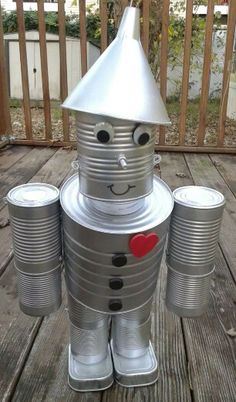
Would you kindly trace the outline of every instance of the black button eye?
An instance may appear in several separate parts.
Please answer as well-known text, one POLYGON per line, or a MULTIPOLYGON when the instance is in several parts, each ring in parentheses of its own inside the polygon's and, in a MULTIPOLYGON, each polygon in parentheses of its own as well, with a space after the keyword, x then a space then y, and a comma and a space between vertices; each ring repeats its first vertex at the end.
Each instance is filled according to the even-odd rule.
POLYGON ((144 146, 145 145, 150 141, 151 137, 151 128, 147 126, 143 125, 139 125, 135 130, 133 134, 133 140, 136 145, 144 146))
POLYGON ((98 141, 102 143, 108 143, 110 140, 110 136, 108 132, 104 130, 100 130, 99 132, 98 130, 97 137, 98 141))
POLYGON ((97 123, 94 128, 94 133, 97 139, 100 143, 105 144, 112 142, 114 137, 114 130, 111 124, 110 124, 106 122, 99 122, 101 123, 97 123))
POLYGON ((138 139, 139 146, 140 144, 141 146, 147 144, 149 142, 150 138, 149 134, 148 133, 144 133, 140 135, 138 139))

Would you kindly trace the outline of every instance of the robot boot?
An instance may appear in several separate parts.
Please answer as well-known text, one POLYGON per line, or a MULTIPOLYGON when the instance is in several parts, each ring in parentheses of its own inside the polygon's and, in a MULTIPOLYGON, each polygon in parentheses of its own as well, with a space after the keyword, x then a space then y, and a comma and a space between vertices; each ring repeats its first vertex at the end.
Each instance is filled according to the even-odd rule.
POLYGON ((117 382, 123 386, 129 387, 146 385, 154 383, 157 379, 158 375, 157 362, 150 340, 150 329, 151 319, 150 314, 152 299, 144 305, 133 311, 115 316, 112 319, 112 336, 111 345, 115 377, 117 382))
POLYGON ((69 364, 69 376, 68 378, 69 384, 75 391, 92 391, 105 389, 111 386, 113 382, 113 369, 110 349, 108 341, 110 316, 96 312, 84 306, 71 296, 68 296, 69 301, 70 327, 69 364))

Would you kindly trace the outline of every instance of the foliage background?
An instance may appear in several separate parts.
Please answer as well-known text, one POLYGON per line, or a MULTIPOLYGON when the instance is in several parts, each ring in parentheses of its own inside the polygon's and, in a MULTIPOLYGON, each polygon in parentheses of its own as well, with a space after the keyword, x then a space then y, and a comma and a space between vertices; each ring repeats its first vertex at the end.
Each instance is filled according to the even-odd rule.
MULTIPOLYGON (((186 0, 179 0, 171 3, 170 12, 169 29, 168 33, 169 37, 168 62, 169 67, 173 70, 181 66, 183 58, 184 37, 185 25, 185 16, 186 0)), ((157 81, 159 80, 160 48, 162 23, 161 21, 163 0, 151 0, 150 5, 150 19, 149 23, 150 35, 149 61, 154 75, 157 81)), ((204 49, 204 40, 206 19, 194 13, 193 15, 191 49, 191 71, 201 72, 202 64, 202 57, 204 49)), ((87 7, 87 16, 86 20, 87 30, 87 39, 96 45, 100 47, 101 29, 101 25, 99 9, 94 6, 87 7)), ((108 14, 108 42, 112 41, 116 34, 122 12, 121 0, 108 0, 107 4, 108 14)), ((71 14, 65 16, 66 30, 66 36, 79 37, 80 23, 78 14, 71 14)), ((5 33, 17 32, 17 19, 16 12, 3 12, 3 28, 5 33)), ((58 14, 55 12, 49 12, 45 14, 46 32, 51 33, 58 34, 58 14)), ((38 24, 37 11, 25 11, 25 27, 27 31, 38 29, 38 24)), ((212 65, 211 69, 212 73, 220 72, 219 56, 213 52, 212 55, 212 65)), ((176 88, 176 96, 179 96, 181 85, 180 79, 172 79, 172 83, 176 88)), ((221 26, 221 13, 215 13, 215 30, 221 26)), ((200 5, 206 4, 208 0, 195 0, 195 9, 200 5)), ((132 4, 138 7, 142 7, 142 0, 134 0, 132 4)), ((217 48, 224 45, 221 38, 217 38, 217 48)), ((194 81, 190 81, 189 86, 194 85, 194 81)))

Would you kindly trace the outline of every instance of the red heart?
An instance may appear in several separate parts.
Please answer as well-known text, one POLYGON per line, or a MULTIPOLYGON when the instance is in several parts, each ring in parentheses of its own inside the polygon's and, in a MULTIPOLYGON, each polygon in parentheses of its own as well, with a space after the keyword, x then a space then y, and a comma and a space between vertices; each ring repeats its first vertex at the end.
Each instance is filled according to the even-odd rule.
POLYGON ((130 249, 133 255, 137 257, 142 257, 149 253, 155 246, 159 241, 160 240, 157 234, 153 232, 146 235, 140 233, 133 236, 130 241, 129 244, 130 249))

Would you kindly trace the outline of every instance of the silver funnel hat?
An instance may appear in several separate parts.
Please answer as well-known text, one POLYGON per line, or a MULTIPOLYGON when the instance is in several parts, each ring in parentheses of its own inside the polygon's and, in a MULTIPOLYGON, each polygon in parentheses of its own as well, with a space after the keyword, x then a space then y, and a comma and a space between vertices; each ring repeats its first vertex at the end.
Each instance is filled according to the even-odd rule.
POLYGON ((170 123, 167 113, 141 44, 140 39, 139 17, 140 15, 139 9, 132 7, 126 7, 117 35, 115 39, 82 79, 62 105, 65 108, 87 113, 127 120, 137 122, 166 125, 170 123))

